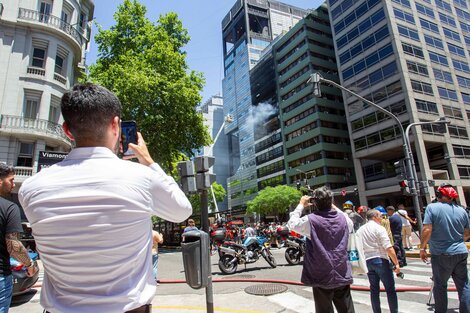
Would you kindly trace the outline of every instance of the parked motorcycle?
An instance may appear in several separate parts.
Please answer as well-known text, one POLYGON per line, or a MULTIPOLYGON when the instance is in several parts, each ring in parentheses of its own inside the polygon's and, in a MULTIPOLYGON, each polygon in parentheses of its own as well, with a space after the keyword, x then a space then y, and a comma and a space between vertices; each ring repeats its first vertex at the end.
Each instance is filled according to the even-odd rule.
POLYGON ((290 265, 296 265, 300 263, 301 259, 305 254, 306 245, 306 241, 305 237, 300 238, 296 237, 290 237, 290 238, 286 240, 286 244, 287 248, 285 252, 285 257, 287 261, 290 265))
POLYGON ((255 262, 262 256, 273 269, 277 266, 276 261, 269 248, 264 245, 269 240, 265 237, 259 236, 257 237, 249 237, 244 240, 243 244, 238 244, 230 242, 226 242, 223 246, 219 247, 219 251, 223 253, 218 261, 219 269, 225 274, 231 274, 235 273, 239 264, 247 264, 255 262))

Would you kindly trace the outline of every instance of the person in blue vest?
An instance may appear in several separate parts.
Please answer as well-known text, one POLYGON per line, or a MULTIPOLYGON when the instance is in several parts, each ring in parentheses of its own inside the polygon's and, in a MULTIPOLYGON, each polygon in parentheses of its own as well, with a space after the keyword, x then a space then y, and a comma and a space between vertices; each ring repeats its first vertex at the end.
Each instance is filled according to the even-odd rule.
POLYGON ((347 252, 349 233, 353 231, 353 223, 346 214, 334 206, 332 202, 332 191, 326 187, 322 187, 313 191, 313 196, 303 196, 295 210, 290 215, 288 226, 290 230, 307 237, 306 250, 301 280, 306 286, 312 286, 315 306, 315 312, 334 313, 333 302, 338 313, 355 313, 350 287, 353 281, 351 265, 349 261, 347 252), (313 204, 314 212, 301 217, 304 209, 313 204), (312 197, 314 203, 309 203, 312 197))

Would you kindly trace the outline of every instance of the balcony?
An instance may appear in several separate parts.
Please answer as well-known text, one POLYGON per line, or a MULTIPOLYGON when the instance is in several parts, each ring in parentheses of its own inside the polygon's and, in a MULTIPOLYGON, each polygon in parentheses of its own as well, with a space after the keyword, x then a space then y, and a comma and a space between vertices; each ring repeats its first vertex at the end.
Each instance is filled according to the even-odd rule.
POLYGON ((65 22, 58 17, 50 15, 43 14, 38 11, 23 8, 19 8, 18 19, 27 21, 31 21, 41 23, 62 31, 74 39, 81 48, 84 38, 77 29, 68 23, 65 22))
POLYGON ((27 69, 27 73, 33 75, 41 76, 44 77, 45 75, 45 69, 37 67, 29 66, 27 69))
POLYGON ((0 132, 12 133, 17 134, 24 134, 33 135, 38 137, 42 137, 46 139, 52 139, 58 141, 71 147, 72 144, 70 139, 64 133, 61 125, 56 123, 51 122, 47 120, 37 119, 30 119, 19 116, 5 115, 1 115, 0 120, 0 132))
POLYGON ((15 169, 15 181, 16 183, 20 183, 22 182, 33 175, 33 168, 31 167, 16 166, 14 169, 15 169))
POLYGON ((61 84, 66 85, 67 79, 63 76, 57 73, 54 73, 54 80, 60 82, 61 84))

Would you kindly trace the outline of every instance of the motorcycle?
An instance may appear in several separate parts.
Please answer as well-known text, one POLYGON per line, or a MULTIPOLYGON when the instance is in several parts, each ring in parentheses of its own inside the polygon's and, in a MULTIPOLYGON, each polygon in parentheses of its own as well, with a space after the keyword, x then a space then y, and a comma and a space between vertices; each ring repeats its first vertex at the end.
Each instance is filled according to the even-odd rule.
POLYGON ((257 237, 247 237, 242 244, 238 244, 230 242, 226 242, 224 246, 219 246, 219 251, 223 253, 218 261, 219 269, 225 274, 231 274, 235 273, 239 264, 249 264, 255 262, 262 256, 272 268, 276 268, 277 264, 276 261, 269 248, 264 245, 268 240, 267 238, 260 236, 257 237))
POLYGON ((300 238, 296 237, 289 237, 291 238, 287 239, 286 244, 287 248, 285 252, 285 257, 287 261, 290 265, 296 265, 300 263, 301 259, 305 254, 306 245, 306 241, 305 237, 300 238))

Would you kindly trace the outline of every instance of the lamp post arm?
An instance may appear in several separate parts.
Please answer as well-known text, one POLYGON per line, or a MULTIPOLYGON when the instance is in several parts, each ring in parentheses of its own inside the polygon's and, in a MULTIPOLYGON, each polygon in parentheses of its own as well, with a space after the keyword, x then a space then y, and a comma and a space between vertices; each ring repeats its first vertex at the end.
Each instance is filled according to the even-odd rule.
MULTIPOLYGON (((356 93, 348 89, 333 81, 324 78, 320 76, 320 81, 334 86, 354 96, 375 108, 394 119, 398 125, 400 129, 400 131, 402 135, 404 137, 404 130, 402 125, 400 121, 397 116, 394 115, 394 114, 378 105, 368 100, 356 93)), ((405 143, 405 139, 403 138, 403 142, 405 143)))

